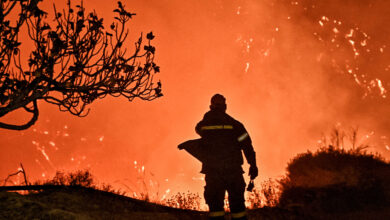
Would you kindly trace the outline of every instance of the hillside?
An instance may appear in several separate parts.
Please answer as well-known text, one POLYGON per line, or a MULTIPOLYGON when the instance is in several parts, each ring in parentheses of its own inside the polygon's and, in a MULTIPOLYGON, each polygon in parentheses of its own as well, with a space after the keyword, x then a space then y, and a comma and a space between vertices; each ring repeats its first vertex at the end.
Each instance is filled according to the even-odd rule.
MULTIPOLYGON (((78 187, 65 187, 61 189, 46 190, 38 193, 31 193, 27 195, 22 195, 15 192, 0 192, 0 219, 57 219, 61 220, 80 219, 84 220, 93 219, 144 219, 142 220, 155 219, 169 220, 178 219, 182 220, 199 219, 207 219, 207 213, 203 212, 177 209, 134 199, 128 197, 115 194, 90 188, 78 187)), ((264 208, 249 211, 249 215, 250 219, 284 219, 294 217, 292 213, 274 208, 264 208)))
POLYGON ((154 204, 115 194, 90 188, 79 187, 75 188, 66 187, 62 189, 47 190, 36 193, 31 193, 27 195, 22 195, 15 192, 0 192, 0 219, 92 219, 184 219, 204 219, 205 213, 193 211, 181 210, 154 204))

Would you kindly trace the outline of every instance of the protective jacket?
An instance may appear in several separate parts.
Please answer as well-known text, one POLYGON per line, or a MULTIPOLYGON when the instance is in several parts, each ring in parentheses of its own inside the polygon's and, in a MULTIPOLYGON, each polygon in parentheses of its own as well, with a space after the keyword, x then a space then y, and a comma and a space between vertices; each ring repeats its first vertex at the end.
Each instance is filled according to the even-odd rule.
POLYGON ((218 173, 222 174, 227 173, 243 173, 242 165, 243 161, 242 151, 243 151, 247 161, 252 166, 256 166, 256 159, 255 154, 250 137, 243 125, 243 124, 233 118, 223 111, 216 109, 212 109, 206 113, 201 121, 196 126, 195 130, 202 138, 202 145, 206 148, 208 153, 206 161, 202 163, 202 168, 201 173, 207 174, 210 173, 218 173))

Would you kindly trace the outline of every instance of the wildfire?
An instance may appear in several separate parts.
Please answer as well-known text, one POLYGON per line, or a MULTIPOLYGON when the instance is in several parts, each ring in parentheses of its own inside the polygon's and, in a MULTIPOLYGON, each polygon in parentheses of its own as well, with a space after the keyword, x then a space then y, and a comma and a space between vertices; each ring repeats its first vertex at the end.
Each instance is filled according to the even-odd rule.
MULTIPOLYGON (((337 61, 332 58, 332 64, 336 71, 350 74, 356 83, 358 85, 365 89, 367 95, 375 91, 374 88, 378 88, 378 93, 382 98, 386 98, 387 89, 381 79, 375 78, 371 80, 366 79, 369 74, 360 72, 359 69, 360 59, 368 59, 366 58, 373 50, 369 44, 370 36, 358 27, 348 27, 338 20, 329 18, 328 16, 323 15, 318 21, 323 33, 314 32, 314 34, 318 40, 327 44, 328 42, 332 45, 329 50, 333 53, 340 51, 340 53, 344 42, 352 49, 353 60, 346 59, 337 61), (328 40, 322 36, 327 36, 330 32, 334 34, 328 40), (345 67, 344 69, 339 67, 338 62, 343 62, 345 67)), ((386 45, 381 45, 378 49, 380 53, 383 53, 386 45)))

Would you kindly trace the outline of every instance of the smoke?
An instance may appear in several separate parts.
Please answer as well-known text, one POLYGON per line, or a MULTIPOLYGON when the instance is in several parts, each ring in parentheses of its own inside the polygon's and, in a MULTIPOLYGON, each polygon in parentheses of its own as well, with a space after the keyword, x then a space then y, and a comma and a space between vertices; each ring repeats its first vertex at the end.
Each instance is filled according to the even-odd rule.
MULTIPOLYGON (((390 155, 386 149, 389 119, 385 116, 389 114, 388 99, 381 89, 378 80, 386 91, 389 85, 388 66, 389 17, 386 11, 390 4, 385 1, 272 1, 218 1, 178 1, 145 0, 137 2, 124 0, 125 5, 137 14, 132 22, 130 39, 135 40, 139 33, 152 31, 156 36, 157 62, 161 67, 164 97, 152 102, 135 101, 129 104, 125 99, 106 98, 91 105, 91 114, 85 118, 78 118, 60 112, 54 107, 42 103, 39 121, 34 127, 24 132, 0 131, 1 161, 0 175, 4 177, 16 169, 21 161, 32 178, 41 178, 43 172, 48 177, 59 169, 67 170, 89 168, 100 181, 114 183, 120 186, 135 184, 140 173, 134 168, 134 161, 145 166, 145 172, 160 182, 161 192, 169 188, 180 191, 192 190, 201 191, 203 184, 200 173, 200 163, 175 147, 186 139, 197 138, 194 127, 208 109, 210 97, 216 93, 224 94, 227 99, 228 113, 244 124, 251 135, 256 152, 261 178, 276 178, 283 174, 288 161, 298 153, 316 149, 317 140, 339 123, 347 129, 353 126, 359 126, 362 135, 375 131, 375 136, 367 141, 376 146, 370 150, 381 152, 385 156, 390 155), (42 154, 42 148, 49 157, 50 161, 42 154)), ((109 8, 105 2, 84 2, 86 8, 93 7, 97 12, 108 18, 114 8, 109 8)), ((15 120, 23 116, 14 114, 15 120)), ((133 45, 129 40, 129 48, 133 45)))

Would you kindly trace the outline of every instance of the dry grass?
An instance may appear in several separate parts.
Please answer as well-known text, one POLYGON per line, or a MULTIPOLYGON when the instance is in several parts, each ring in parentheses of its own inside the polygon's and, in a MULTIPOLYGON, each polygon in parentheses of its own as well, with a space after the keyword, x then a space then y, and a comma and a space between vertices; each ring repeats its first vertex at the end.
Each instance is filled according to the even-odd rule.
POLYGON ((246 198, 246 203, 248 208, 253 209, 261 208, 266 207, 274 207, 278 204, 280 189, 278 181, 270 179, 263 182, 259 184, 261 185, 255 187, 252 192, 248 192, 246 198))
POLYGON ((178 192, 177 194, 172 196, 168 199, 161 202, 163 203, 160 204, 166 205, 170 207, 182 209, 193 210, 201 210, 201 199, 202 199, 198 193, 192 193, 189 191, 186 193, 182 193, 178 192))

